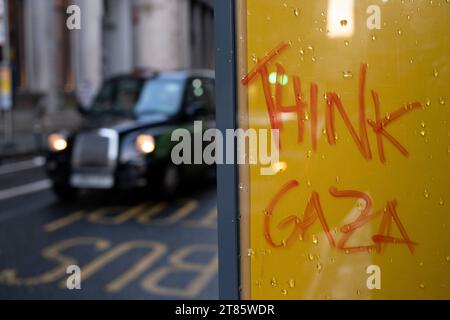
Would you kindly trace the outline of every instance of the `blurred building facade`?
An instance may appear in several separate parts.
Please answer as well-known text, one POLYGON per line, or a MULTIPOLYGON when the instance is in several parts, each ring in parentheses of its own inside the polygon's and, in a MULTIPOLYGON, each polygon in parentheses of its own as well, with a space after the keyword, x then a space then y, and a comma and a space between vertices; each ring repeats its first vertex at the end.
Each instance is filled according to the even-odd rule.
POLYGON ((53 113, 63 107, 68 96, 77 97, 82 103, 87 104, 99 88, 103 79, 140 69, 153 69, 160 70, 192 68, 212 68, 214 63, 213 58, 213 9, 212 0, 9 0, 9 23, 11 44, 10 57, 14 75, 14 86, 19 96, 34 96, 45 97, 44 113, 53 113), (81 30, 69 30, 65 24, 68 18, 67 9, 71 5, 77 5, 81 10, 81 30))

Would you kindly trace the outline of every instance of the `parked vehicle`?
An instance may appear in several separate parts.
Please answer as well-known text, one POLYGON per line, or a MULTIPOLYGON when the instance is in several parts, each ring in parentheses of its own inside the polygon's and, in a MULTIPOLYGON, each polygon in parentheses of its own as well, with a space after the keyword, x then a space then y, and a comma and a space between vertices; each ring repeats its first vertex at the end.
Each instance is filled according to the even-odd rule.
POLYGON ((175 195, 183 180, 206 172, 206 165, 189 165, 175 166, 171 160, 171 151, 176 142, 171 142, 171 132, 178 128, 187 128, 193 130, 194 121, 202 119, 205 130, 215 126, 214 73, 208 70, 194 70, 154 73, 143 75, 128 75, 115 77, 104 82, 90 109, 82 110, 84 117, 83 125, 74 132, 60 132, 51 134, 48 139, 47 172, 53 183, 53 190, 61 200, 73 200, 80 189, 131 189, 141 187, 152 187, 167 195, 175 195))

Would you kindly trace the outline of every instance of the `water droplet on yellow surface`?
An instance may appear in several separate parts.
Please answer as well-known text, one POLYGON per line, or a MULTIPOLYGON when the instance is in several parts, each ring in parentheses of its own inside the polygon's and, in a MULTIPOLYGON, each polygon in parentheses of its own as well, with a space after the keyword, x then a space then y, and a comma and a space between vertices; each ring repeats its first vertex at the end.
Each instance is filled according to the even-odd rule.
POLYGON ((314 255, 310 253, 308 256, 308 259, 311 261, 315 260, 314 259, 314 255))
POLYGON ((424 289, 425 289, 425 285, 423 284, 421 284, 420 283, 419 288, 424 289))
POLYGON ((398 28, 397 33, 400 37, 402 35, 402 31, 403 30, 399 29, 398 28))
POLYGON ((314 233, 312 236, 312 240, 313 244, 318 244, 318 239, 316 235, 314 233))
POLYGON ((274 276, 271 280, 271 282, 270 282, 272 287, 276 287, 277 285, 277 281, 275 277, 274 276))
POLYGON ((316 58, 313 56, 311 59, 312 62, 316 62, 316 58))
POLYGON ((285 289, 282 289, 281 292, 283 295, 287 295, 288 293, 289 292, 285 289))
POLYGON ((344 43, 345 46, 349 46, 349 41, 347 40, 345 40, 344 43))
POLYGON ((430 196, 429 191, 428 190, 424 190, 424 196, 427 200, 430 196))
POLYGON ((450 263, 450 256, 446 256, 446 262, 450 263))
POLYGON ((305 120, 309 120, 310 119, 310 115, 308 111, 305 111, 304 118, 305 120))
POLYGON ((372 41, 375 41, 376 39, 376 35, 372 35, 371 37, 372 41))
POLYGON ((445 99, 442 97, 440 97, 439 100, 439 104, 441 105, 445 105, 445 99))
POLYGON ((300 10, 297 8, 295 8, 294 11, 294 15, 298 17, 300 13, 300 10))
POLYGON ((353 73, 350 71, 343 71, 343 78, 346 79, 352 79, 353 77, 353 73))
POLYGON ((436 69, 434 69, 433 71, 433 75, 436 79, 439 75, 439 71, 436 69))
POLYGON ((419 267, 423 267, 424 265, 423 261, 422 263, 421 261, 419 264, 419 267))
POLYGON ((295 280, 291 279, 290 278, 289 283, 290 288, 294 288, 295 286, 295 280))
POLYGON ((441 198, 439 201, 439 205, 442 206, 444 206, 444 200, 441 198))
POLYGON ((340 21, 341 26, 343 27, 347 26, 348 22, 348 21, 344 19, 340 21))
POLYGON ((317 263, 316 268, 320 274, 321 270, 322 272, 322 266, 320 262, 318 263, 317 263))
POLYGON ((421 130, 420 133, 421 136, 424 137, 426 136, 426 132, 423 130, 421 130))
POLYGON ((362 294, 361 293, 361 292, 358 288, 356 291, 357 296, 358 295, 362 294))

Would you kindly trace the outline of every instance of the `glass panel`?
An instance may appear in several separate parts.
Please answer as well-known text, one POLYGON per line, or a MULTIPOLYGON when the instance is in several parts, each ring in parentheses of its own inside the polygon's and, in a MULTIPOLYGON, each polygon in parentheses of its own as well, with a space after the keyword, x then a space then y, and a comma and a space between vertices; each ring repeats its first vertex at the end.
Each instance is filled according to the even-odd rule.
POLYGON ((448 209, 450 198, 448 190, 449 171, 450 118, 448 89, 450 85, 450 36, 447 25, 450 18, 449 1, 374 1, 332 0, 298 1, 247 0, 238 2, 239 90, 239 118, 241 128, 279 130, 280 141, 271 152, 279 151, 279 158, 274 162, 241 167, 241 208, 243 296, 255 299, 376 299, 450 298, 450 291, 441 289, 450 286, 448 247, 450 243, 448 209))

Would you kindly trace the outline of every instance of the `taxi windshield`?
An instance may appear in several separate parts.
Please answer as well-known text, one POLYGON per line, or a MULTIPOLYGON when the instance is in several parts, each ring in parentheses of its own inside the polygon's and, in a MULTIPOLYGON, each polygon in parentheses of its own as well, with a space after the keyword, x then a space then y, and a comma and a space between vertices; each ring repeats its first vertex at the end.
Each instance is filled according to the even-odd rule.
POLYGON ((137 103, 135 110, 135 115, 154 114, 174 115, 179 111, 182 98, 184 85, 183 84, 183 80, 179 79, 167 79, 155 78, 157 79, 148 80, 145 84, 140 97, 137 103))
POLYGON ((93 103, 91 110, 94 114, 102 114, 106 113, 110 114, 127 115, 132 115, 136 104, 141 94, 144 81, 142 79, 130 78, 117 78, 106 81, 103 85, 93 103))

